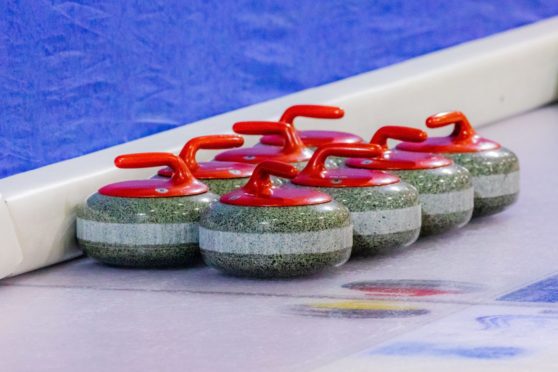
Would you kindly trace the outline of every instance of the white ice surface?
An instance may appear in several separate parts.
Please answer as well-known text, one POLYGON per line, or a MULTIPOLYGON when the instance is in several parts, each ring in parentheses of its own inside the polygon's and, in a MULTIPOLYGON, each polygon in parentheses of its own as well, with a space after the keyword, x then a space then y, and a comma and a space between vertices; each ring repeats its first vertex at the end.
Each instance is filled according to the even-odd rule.
MULTIPOLYGON (((267 281, 232 278, 202 266, 179 270, 136 270, 107 267, 88 259, 80 259, 0 282, 0 371, 73 370, 86 371, 263 370, 267 371, 320 369, 329 370, 424 371, 558 371, 558 302, 517 302, 497 301, 499 297, 558 273, 558 154, 558 104, 482 128, 481 134, 504 144, 516 152, 521 160, 521 195, 518 203, 499 215, 474 221, 461 230, 441 236, 420 240, 403 252, 382 258, 351 261, 339 269, 306 279, 267 281), (438 280, 451 287, 453 282, 469 283, 472 289, 462 293, 412 297, 369 296, 362 292, 341 287, 347 282, 385 280, 438 280), (421 310, 423 314, 409 317, 361 318, 323 317, 304 315, 295 310, 301 305, 340 303, 346 305, 363 300, 377 306, 390 306, 421 310)), ((558 299, 558 287, 548 289, 550 298, 558 299)))

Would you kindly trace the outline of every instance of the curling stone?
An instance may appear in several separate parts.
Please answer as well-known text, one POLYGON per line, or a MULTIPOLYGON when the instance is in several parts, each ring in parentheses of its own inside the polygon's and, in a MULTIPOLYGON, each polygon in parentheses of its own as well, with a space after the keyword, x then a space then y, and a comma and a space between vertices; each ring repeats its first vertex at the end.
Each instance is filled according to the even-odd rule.
POLYGON ((491 140, 483 138, 476 133, 463 113, 457 112, 440 113, 429 117, 426 121, 427 128, 438 128, 454 124, 454 129, 448 137, 431 137, 420 143, 400 143, 396 149, 408 151, 438 153, 450 158, 456 163, 468 169, 471 174, 474 188, 474 208, 473 217, 492 215, 505 209, 517 200, 519 192, 519 162, 517 156, 510 150, 491 140))
POLYGON ((273 161, 264 161, 258 165, 246 185, 241 188, 224 195, 204 213, 200 222, 200 247, 203 259, 209 265, 231 275, 265 278, 291 277, 308 275, 343 264, 350 257, 352 242, 352 226, 348 209, 335 201, 328 195, 319 191, 290 185, 274 186, 271 180, 271 175, 286 178, 293 178, 297 173, 296 168, 289 164, 273 161))
POLYGON ((353 246, 353 255, 372 255, 380 253, 388 253, 411 244, 419 237, 421 224, 421 211, 418 192, 413 186, 401 181, 397 176, 381 171, 375 170, 346 168, 326 169, 324 162, 328 156, 370 158, 383 154, 379 146, 367 144, 341 145, 333 145, 322 146, 315 153, 307 165, 291 182, 296 185, 315 188, 330 195, 337 201, 349 208, 354 225, 353 246))
POLYGON ((112 265, 138 267, 155 267, 178 266, 190 264, 199 253, 198 238, 198 223, 201 214, 212 202, 217 200, 217 195, 207 192, 208 187, 194 178, 184 162, 178 157, 169 153, 144 153, 118 156, 114 161, 118 168, 138 168, 167 166, 172 169, 172 177, 165 179, 153 179, 119 182, 102 187, 99 191, 88 198, 84 206, 79 209, 77 219, 77 239, 84 252, 89 256, 99 261, 112 265))
POLYGON ((350 167, 385 170, 398 176, 404 181, 416 187, 420 195, 422 214, 422 222, 421 235, 428 235, 441 233, 464 226, 471 218, 473 210, 473 192, 472 179, 467 169, 456 164, 451 160, 439 154, 417 153, 388 148, 388 139, 420 143, 426 140, 427 136, 426 132, 415 128, 396 126, 385 126, 376 131, 370 142, 381 147, 383 151, 381 156, 370 159, 348 159, 345 164, 350 167))

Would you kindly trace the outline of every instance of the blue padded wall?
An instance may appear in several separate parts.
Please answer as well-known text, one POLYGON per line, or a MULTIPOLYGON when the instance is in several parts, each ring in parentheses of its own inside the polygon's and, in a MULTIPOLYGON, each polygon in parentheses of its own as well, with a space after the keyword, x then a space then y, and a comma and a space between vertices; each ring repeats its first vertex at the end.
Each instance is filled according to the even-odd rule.
POLYGON ((435 1, 431 0, 332 1, 298 0, 266 1, 189 0, 113 1, 104 0, 86 1, 4 0, 0 5, 0 178, 97 150, 233 109, 340 79, 558 14, 558 0, 435 1))

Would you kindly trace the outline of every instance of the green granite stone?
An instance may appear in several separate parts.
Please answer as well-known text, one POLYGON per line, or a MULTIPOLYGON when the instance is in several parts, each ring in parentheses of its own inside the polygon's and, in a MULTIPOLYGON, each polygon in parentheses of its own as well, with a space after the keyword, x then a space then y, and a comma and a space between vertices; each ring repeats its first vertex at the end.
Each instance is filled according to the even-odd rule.
MULTIPOLYGON (((520 170, 519 161, 516 155, 508 149, 501 147, 500 149, 467 153, 444 153, 443 155, 453 160, 458 164, 468 169, 473 177, 478 177, 496 175, 507 175, 520 170)), ((482 197, 475 193, 475 205, 473 217, 478 217, 485 216, 500 212, 505 209, 516 201, 518 197, 518 191, 510 194, 493 197, 482 197)))
MULTIPOLYGON (((404 181, 416 187, 420 194, 439 194, 452 193, 466 190, 472 187, 472 179, 470 174, 465 167, 454 164, 453 165, 430 169, 406 170, 390 170, 389 172, 398 176, 404 181)), ((442 233, 457 228, 461 227, 468 223, 472 215, 473 209, 458 211, 453 211, 445 213, 432 213, 424 208, 422 210, 422 220, 421 235, 423 236, 442 233)))
POLYGON ((314 231, 318 231, 349 226, 351 224, 349 211, 339 203, 330 202, 320 204, 305 206, 279 207, 260 207, 231 205, 222 203, 216 203, 201 216, 200 226, 210 230, 250 233, 292 233, 314 231))
POLYGON ((460 153, 443 153, 442 155, 451 159, 456 163, 464 167, 470 172, 472 176, 477 176, 501 174, 507 174, 515 171, 519 171, 519 161, 516 155, 508 149, 502 147, 498 149, 478 152, 460 153))
POLYGON ((214 204, 201 216, 200 227, 208 230, 208 234, 219 234, 219 232, 261 234, 263 243, 262 254, 252 253, 248 254, 233 252, 234 247, 229 247, 229 252, 220 252, 200 247, 203 259, 208 265, 232 275, 265 278, 276 278, 309 275, 325 269, 343 264, 350 257, 351 246, 340 246, 334 251, 314 253, 309 253, 302 250, 300 241, 295 238, 283 242, 283 246, 276 248, 282 251, 289 251, 289 253, 268 253, 274 248, 265 243, 263 237, 268 236, 268 242, 273 239, 273 234, 280 233, 297 233, 338 231, 343 228, 350 228, 351 223, 349 210, 334 200, 327 203, 305 206, 279 207, 262 207, 238 206, 219 203, 214 204), (302 253, 293 253, 300 249, 302 253))
POLYGON ((141 198, 129 198, 105 196, 98 193, 92 195, 78 211, 78 217, 89 220, 112 223, 176 223, 197 222, 210 203, 217 200, 218 196, 210 192, 201 194, 181 197, 141 198))
POLYGON ((473 214, 473 217, 480 217, 487 216, 498 213, 502 211, 512 204, 516 202, 518 198, 518 192, 513 194, 505 195, 497 197, 487 198, 475 198, 475 206, 473 214))
POLYGON ((463 227, 470 221, 473 213, 473 208, 465 211, 440 214, 422 214, 422 221, 421 236, 426 236, 444 233, 450 230, 463 227))
MULTIPOLYGON (((419 196, 417 190, 412 186, 404 182, 389 184, 391 185, 368 187, 354 187, 336 188, 316 187, 316 189, 329 194, 337 201, 341 203, 347 207, 351 213, 405 209, 419 205, 419 196)), ((360 234, 355 231, 353 237, 353 255, 367 256, 391 252, 411 244, 418 238, 420 231, 420 216, 416 216, 415 227, 403 231, 387 232, 389 233, 360 234)), ((353 216, 353 222, 356 226, 357 222, 353 216)))
POLYGON ((219 179, 201 179, 202 182, 208 186, 210 191, 218 195, 223 195, 232 191, 240 187, 244 186, 249 179, 249 177, 244 178, 219 179))
MULTIPOLYGON (((217 195, 210 193, 181 197, 155 198, 126 198, 106 196, 97 193, 88 198, 85 204, 78 208, 77 217, 82 220, 111 224, 111 229, 117 228, 114 234, 118 236, 118 225, 151 224, 173 225, 178 224, 197 224, 201 215, 210 204, 218 199, 217 195)), ((78 237, 78 242, 86 254, 102 262, 114 265, 145 267, 154 267, 177 266, 189 264, 195 256, 199 254, 198 244, 192 242, 180 244, 164 244, 156 245, 108 243, 103 242, 104 236, 99 236, 98 240, 93 239, 83 240, 78 237)))
POLYGON ((193 263, 199 256, 199 246, 197 243, 191 244, 186 244, 158 246, 132 246, 109 244, 80 240, 79 243, 85 253, 90 257, 109 265, 142 268, 153 268, 178 267, 193 263))
POLYGON ((409 184, 404 182, 399 182, 382 186, 362 187, 312 187, 332 196, 335 200, 346 206, 350 212, 361 212, 399 209, 412 207, 419 204, 419 199, 417 189, 409 184))
POLYGON ((354 234, 353 237, 353 250, 352 255, 355 257, 363 257, 388 254, 392 254, 400 251, 404 248, 410 245, 418 239, 420 232, 420 228, 398 232, 383 234, 364 235, 354 234))
POLYGON ((351 254, 351 246, 338 251, 322 253, 306 254, 283 254, 271 255, 239 254, 208 251, 202 250, 202 255, 205 263, 230 275, 245 277, 251 277, 264 279, 275 278, 287 278, 311 275, 343 264, 348 260, 351 254))
POLYGON ((389 173, 399 176, 401 179, 417 188, 419 194, 438 194, 465 190, 472 187, 472 181, 470 173, 464 167, 453 164, 452 165, 430 169, 408 170, 389 170, 389 173))

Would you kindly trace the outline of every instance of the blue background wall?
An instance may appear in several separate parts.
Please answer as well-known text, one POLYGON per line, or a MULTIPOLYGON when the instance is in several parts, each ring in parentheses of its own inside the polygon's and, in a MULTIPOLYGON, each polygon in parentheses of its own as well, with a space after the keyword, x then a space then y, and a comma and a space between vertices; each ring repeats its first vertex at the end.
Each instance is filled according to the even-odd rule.
POLYGON ((240 107, 347 77, 470 40, 529 23, 558 13, 558 0, 435 1, 431 0, 333 1, 297 0, 267 1, 183 1, 177 0, 155 1, 81 1, 3 0, 0 5, 0 178, 16 173, 97 150, 240 107))

